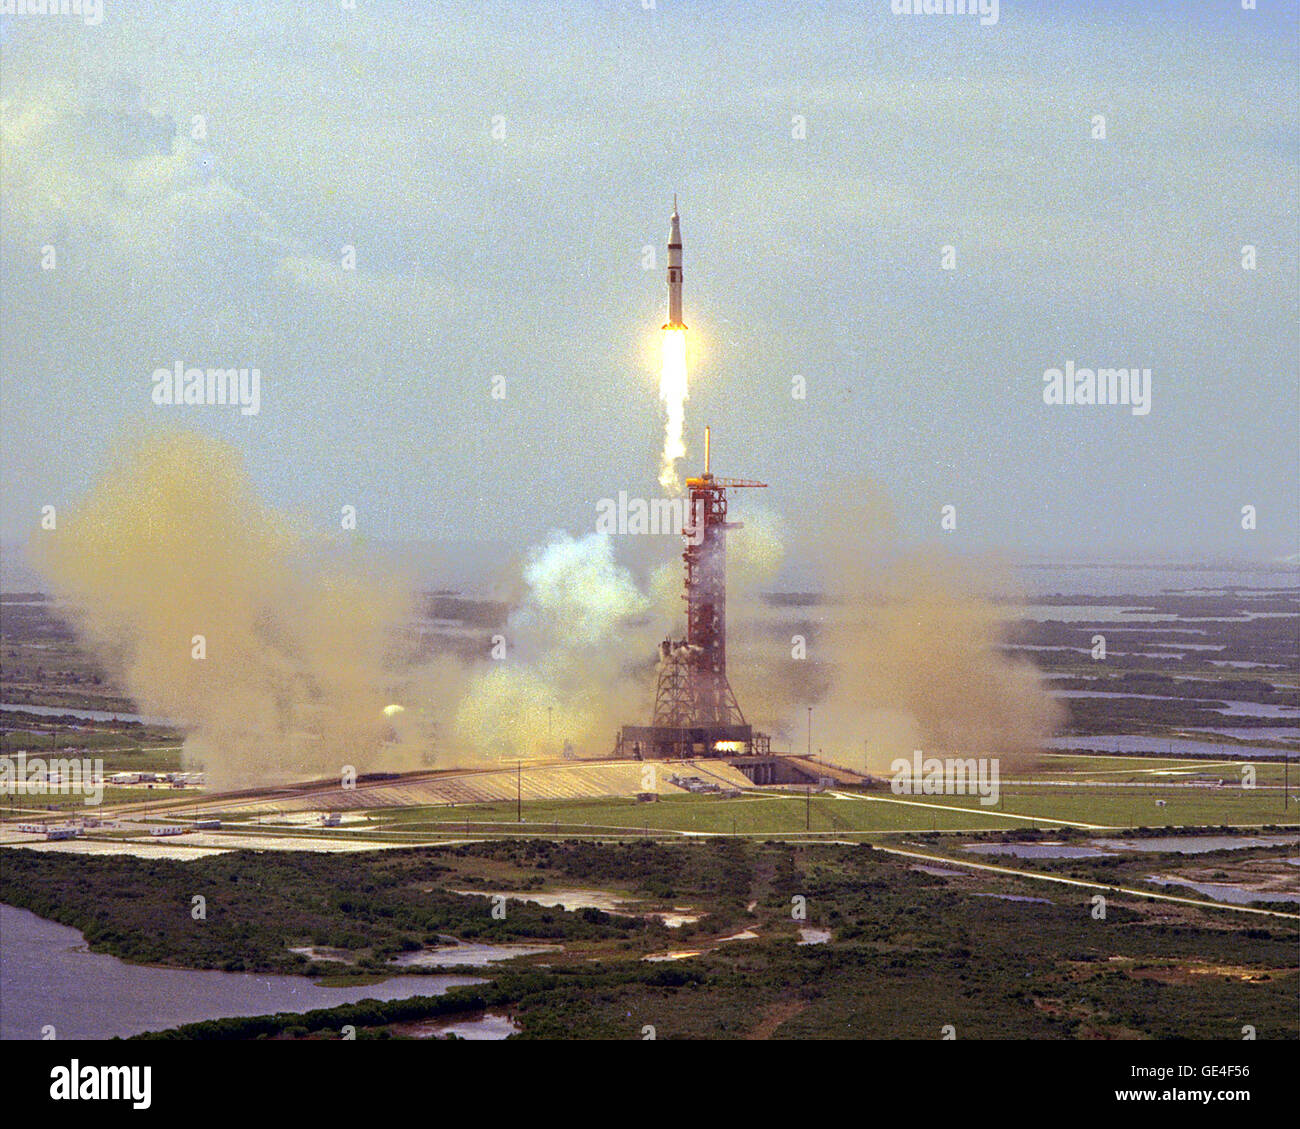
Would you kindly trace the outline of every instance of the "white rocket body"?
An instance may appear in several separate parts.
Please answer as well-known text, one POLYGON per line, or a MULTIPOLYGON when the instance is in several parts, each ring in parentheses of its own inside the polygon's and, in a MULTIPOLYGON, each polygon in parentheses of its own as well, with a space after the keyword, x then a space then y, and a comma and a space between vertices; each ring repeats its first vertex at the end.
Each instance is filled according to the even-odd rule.
POLYGON ((678 210, 674 199, 674 209, 672 214, 668 248, 667 280, 668 284, 668 319, 663 329, 686 329, 682 319, 682 243, 678 210))

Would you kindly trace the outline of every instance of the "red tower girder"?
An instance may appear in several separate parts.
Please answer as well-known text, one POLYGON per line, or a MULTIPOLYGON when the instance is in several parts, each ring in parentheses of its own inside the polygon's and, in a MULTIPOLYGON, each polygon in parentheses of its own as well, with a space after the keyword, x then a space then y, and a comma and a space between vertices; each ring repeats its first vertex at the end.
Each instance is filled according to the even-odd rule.
POLYGON ((666 641, 661 647, 661 666, 655 706, 654 726, 721 727, 746 725, 726 674, 726 532, 742 524, 727 521, 728 490, 743 487, 763 487, 767 484, 751 480, 715 478, 710 472, 710 432, 706 429, 704 474, 687 480, 690 524, 682 531, 686 544, 683 552, 686 612, 686 637, 679 641, 666 641))

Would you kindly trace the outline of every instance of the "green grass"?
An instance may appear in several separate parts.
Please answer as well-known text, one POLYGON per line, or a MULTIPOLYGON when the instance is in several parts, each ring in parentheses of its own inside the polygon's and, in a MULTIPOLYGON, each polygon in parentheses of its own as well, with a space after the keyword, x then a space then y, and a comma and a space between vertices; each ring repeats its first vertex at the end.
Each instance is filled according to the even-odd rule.
MULTIPOLYGON (((1030 772, 1009 772, 1004 775, 1015 779, 1103 781, 1166 782, 1190 781, 1191 776, 1202 774, 1220 778, 1231 783, 1241 780, 1241 764, 1250 764, 1255 770, 1257 783, 1281 785, 1287 775, 1282 761, 1251 761, 1180 760, 1153 758, 1071 756, 1067 757, 1047 756, 1030 772)), ((1300 757, 1293 757, 1289 775, 1293 785, 1300 783, 1300 757)))
POLYGON ((999 807, 981 806, 976 796, 897 797, 878 792, 842 799, 827 795, 747 795, 737 800, 705 796, 667 796, 647 805, 618 798, 524 803, 522 825, 516 821, 515 803, 372 810, 373 827, 405 832, 481 835, 487 833, 562 834, 576 832, 684 832, 752 835, 791 835, 808 829, 821 835, 964 830, 1007 830, 1034 826, 1050 829, 1059 821, 1108 827, 1296 823, 1300 809, 1294 799, 1284 815, 1280 793, 1234 788, 1214 790, 1018 787, 1005 788, 999 807))
POLYGON ((120 742, 115 748, 93 749, 90 755, 103 759, 106 772, 132 771, 155 772, 171 772, 183 770, 180 744, 173 747, 163 746, 123 746, 120 742))
MULTIPOLYGON (((843 798, 814 794, 809 801, 800 792, 752 792, 730 799, 714 795, 669 794, 648 805, 626 798, 524 802, 524 824, 517 823, 515 803, 373 809, 365 827, 347 831, 283 824, 271 813, 257 827, 247 812, 224 816, 241 824, 240 830, 310 837, 360 837, 415 842, 468 834, 721 834, 791 836, 807 830, 822 836, 947 831, 1006 830, 1036 826, 1047 829, 1074 823, 1106 828, 1244 825, 1297 822, 1297 797, 1284 810, 1280 791, 1237 787, 1241 766, 1175 759, 1070 755, 1046 757, 1033 771, 1013 773, 1013 779, 1042 781, 1034 784, 1005 784, 997 807, 982 805, 976 796, 895 796, 882 789, 843 798), (1180 778, 1154 773, 1171 771, 1208 773, 1234 783, 1221 788, 1174 788, 1154 786, 1180 778), (1150 787, 1112 787, 1110 783, 1133 783, 1150 787)), ((161 785, 154 788, 106 788, 104 805, 150 802, 178 814, 202 795, 161 785)), ((130 767, 158 772, 179 764, 178 748, 119 753, 114 764, 105 756, 107 772, 130 767)), ((69 812, 88 810, 78 797, 48 797, 27 806, 34 810, 53 804, 69 812)), ((1259 785, 1279 785, 1283 779, 1282 764, 1253 764, 1259 785)))
MULTIPOLYGON (((1107 826, 1255 825, 1300 820, 1300 809, 1294 797, 1284 813, 1282 792, 1234 787, 1187 790, 1164 788, 1141 789, 1067 786, 1059 787, 1004 787, 998 811, 1045 819, 1051 818, 1107 826), (1164 800, 1165 807, 1157 807, 1156 800, 1164 800)), ((942 803, 971 808, 979 803, 974 797, 937 797, 942 803)))
POLYGON ((807 830, 820 834, 960 830, 996 830, 1027 826, 1023 820, 1007 818, 988 808, 968 814, 925 803, 924 796, 906 804, 878 793, 869 799, 841 799, 826 795, 792 795, 766 795, 727 799, 704 796, 669 796, 647 805, 617 798, 582 801, 529 802, 523 805, 524 823, 517 823, 514 803, 371 812, 376 821, 395 830, 448 831, 481 835, 486 823, 503 830, 517 829, 527 833, 561 833, 581 829, 593 831, 663 831, 755 835, 786 835, 807 830))
MULTIPOLYGON (((875 832, 1010 827, 1018 823, 996 816, 968 816, 960 812, 926 811, 900 804, 842 800, 827 796, 753 796, 747 795, 736 800, 701 796, 665 796, 655 803, 643 804, 621 799, 609 800, 537 802, 524 804, 524 830, 548 831, 554 823, 564 828, 667 830, 704 833, 787 834, 809 829, 815 832, 875 832)), ((404 812, 401 824, 415 823, 426 828, 449 825, 490 821, 515 825, 515 804, 500 803, 469 807, 420 809, 419 814, 404 812)))
MULTIPOLYGON (((69 748, 93 750, 94 754, 106 757, 110 754, 128 756, 137 755, 142 749, 149 753, 162 749, 178 756, 181 745, 174 735, 148 732, 96 729, 60 729, 58 733, 57 752, 62 756, 69 748)), ((9 756, 23 750, 30 756, 48 756, 57 750, 47 728, 38 734, 34 730, 8 729, 3 732, 3 752, 9 756)))
POLYGON ((1203 1039, 1235 1037, 1246 1020, 1266 1039, 1295 1038, 1295 923, 1246 921, 1220 911, 1114 898, 1104 921, 1091 916, 1087 892, 1031 884, 1020 876, 986 872, 953 880, 917 873, 912 860, 854 847, 781 845, 729 840, 662 843, 500 842, 344 857, 245 852, 187 863, 119 858, 85 860, 20 852, 0 876, 0 897, 85 930, 91 947, 129 960, 259 971, 307 971, 323 977, 386 971, 388 956, 451 934, 477 941, 542 940, 562 946, 539 963, 485 972, 493 982, 440 997, 199 1024, 180 1032, 190 1038, 322 1034, 351 1023, 361 1037, 381 1035, 397 1020, 495 1008, 509 1011, 527 1037, 640 1039, 642 1024, 653 1023, 660 1038, 811 1037, 937 1039, 943 1025, 955 1024, 961 1038, 1100 1038, 1203 1039), (498 889, 592 888, 630 894, 654 905, 688 905, 707 916, 677 931, 635 918, 561 911, 513 901, 505 919, 491 917, 484 900, 453 893, 477 885, 498 889), (806 899, 808 922, 832 933, 825 945, 799 947, 790 913, 792 891, 806 899), (350 949, 356 970, 311 964, 286 948, 309 944, 350 949), (677 945, 707 950, 699 957, 669 966, 642 962, 643 955, 677 945), (209 919, 197 928, 186 910, 195 887, 208 891, 209 919), (730 945, 715 941, 743 926, 759 939, 730 945), (1032 895, 1036 900, 1011 902, 982 896, 991 892, 1032 895))

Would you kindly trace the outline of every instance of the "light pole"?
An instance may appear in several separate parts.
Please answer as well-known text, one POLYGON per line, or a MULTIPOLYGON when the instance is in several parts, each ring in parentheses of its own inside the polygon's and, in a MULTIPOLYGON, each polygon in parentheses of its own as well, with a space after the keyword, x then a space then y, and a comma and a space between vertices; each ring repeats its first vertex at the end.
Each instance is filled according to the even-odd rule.
POLYGON ((812 715, 812 706, 807 706, 807 755, 811 758, 811 737, 812 715))

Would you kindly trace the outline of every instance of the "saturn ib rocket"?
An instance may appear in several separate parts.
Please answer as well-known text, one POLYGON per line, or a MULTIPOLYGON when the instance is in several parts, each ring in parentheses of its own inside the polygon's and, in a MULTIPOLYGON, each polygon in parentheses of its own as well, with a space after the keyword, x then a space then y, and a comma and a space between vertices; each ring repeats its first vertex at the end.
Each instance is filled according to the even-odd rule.
POLYGON ((683 330, 687 329, 682 320, 682 243, 680 227, 680 219, 677 207, 676 195, 674 201, 668 245, 667 281, 668 285, 668 320, 662 328, 666 330, 683 330))

